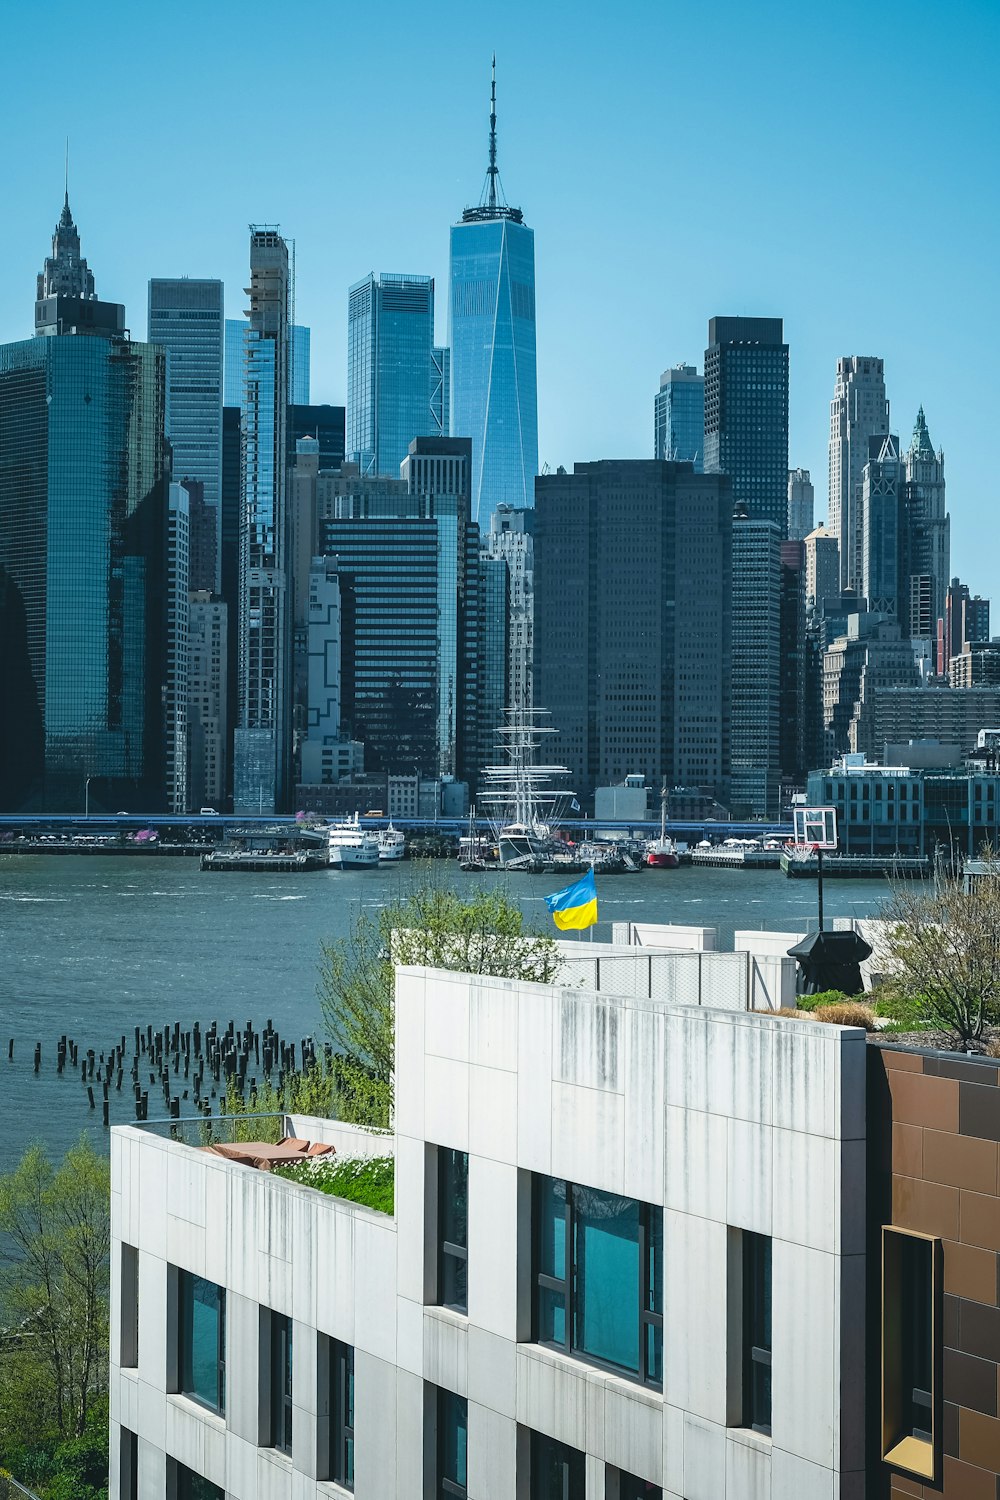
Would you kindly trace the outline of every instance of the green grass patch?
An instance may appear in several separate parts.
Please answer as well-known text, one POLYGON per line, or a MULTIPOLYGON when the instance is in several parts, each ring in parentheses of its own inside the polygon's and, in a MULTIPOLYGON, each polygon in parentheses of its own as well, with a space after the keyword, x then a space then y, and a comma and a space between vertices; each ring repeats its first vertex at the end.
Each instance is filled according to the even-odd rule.
POLYGON ((301 1185, 305 1185, 330 1195, 362 1204, 377 1211, 390 1215, 394 1214, 394 1157, 359 1158, 321 1157, 310 1161, 273 1168, 274 1174, 301 1185))

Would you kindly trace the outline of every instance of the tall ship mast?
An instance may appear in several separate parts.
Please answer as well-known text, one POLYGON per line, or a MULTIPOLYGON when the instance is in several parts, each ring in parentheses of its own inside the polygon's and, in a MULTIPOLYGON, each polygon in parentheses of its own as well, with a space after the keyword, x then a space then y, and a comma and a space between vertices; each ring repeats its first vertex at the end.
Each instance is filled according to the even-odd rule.
POLYGON ((548 709, 511 708, 504 711, 504 719, 496 731, 501 763, 484 767, 478 804, 484 809, 496 838, 502 865, 523 859, 545 857, 564 847, 552 832, 552 825, 565 815, 575 795, 564 785, 570 771, 564 766, 541 761, 540 757, 558 731, 548 721, 548 709))

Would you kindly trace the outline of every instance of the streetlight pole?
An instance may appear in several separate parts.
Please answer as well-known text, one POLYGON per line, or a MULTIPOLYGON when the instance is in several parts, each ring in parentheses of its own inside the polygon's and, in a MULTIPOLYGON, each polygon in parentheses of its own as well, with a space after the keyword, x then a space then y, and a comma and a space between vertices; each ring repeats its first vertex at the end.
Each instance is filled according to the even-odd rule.
POLYGON ((89 786, 93 776, 87 776, 85 779, 85 819, 89 819, 89 786))

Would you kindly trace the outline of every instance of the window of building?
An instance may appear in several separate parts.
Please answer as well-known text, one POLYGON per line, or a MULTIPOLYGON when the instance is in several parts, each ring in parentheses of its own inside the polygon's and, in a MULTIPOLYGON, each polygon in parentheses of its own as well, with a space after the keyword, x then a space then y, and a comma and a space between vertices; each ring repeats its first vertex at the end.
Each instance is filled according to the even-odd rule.
POLYGON ((347 1490, 354 1490, 355 1351, 353 1346, 321 1334, 318 1345, 320 1388, 319 1412, 327 1413, 326 1438, 326 1453, 320 1452, 320 1473, 347 1490))
POLYGON ((535 1280, 534 1336, 540 1342, 632 1374, 649 1385, 662 1385, 663 1209, 553 1178, 534 1178, 534 1234, 535 1280))
POLYGON ((120 1500, 139 1500, 138 1485, 138 1443, 137 1434, 122 1426, 119 1435, 119 1490, 120 1500))
POLYGON ((448 1148, 438 1148, 438 1301, 443 1306, 465 1314, 468 1309, 467 1276, 468 1215, 468 1153, 448 1148))
POLYGON ((605 1500, 662 1500, 663 1491, 660 1486, 620 1470, 615 1469, 609 1465, 606 1469, 605 1500))
POLYGON ((434 1493, 437 1500, 446 1500, 450 1497, 465 1497, 467 1493, 467 1403, 466 1399, 442 1388, 436 1388, 436 1452, 435 1463, 436 1483, 434 1493))
POLYGON ((168 1460, 168 1482, 172 1474, 173 1483, 168 1485, 168 1500, 225 1500, 224 1490, 176 1460, 168 1460))
POLYGON ((529 1500, 579 1500, 585 1493, 585 1454, 539 1432, 531 1431, 529 1450, 529 1500))
POLYGON ((892 1226, 883 1226, 882 1253, 882 1454, 887 1463, 935 1482, 937 1442, 936 1403, 937 1336, 941 1307, 940 1242, 932 1238, 892 1226))
POLYGON ((135 1368, 138 1364, 138 1253, 136 1248, 122 1242, 120 1265, 120 1365, 125 1368, 135 1368))
POLYGON ((181 1270, 178 1274, 179 1324, 178 1329, 178 1390, 184 1395, 222 1414, 225 1410, 225 1290, 211 1282, 181 1270))
POLYGON ((273 1311, 269 1313, 270 1323, 270 1446, 290 1455, 292 1450, 292 1427, 293 1423, 292 1390, 293 1327, 291 1318, 273 1311))
POLYGON ((772 1243, 770 1237, 744 1231, 742 1238, 743 1338, 742 1388, 743 1392, 743 1410, 742 1425, 764 1434, 771 1434, 771 1371, 772 1243))

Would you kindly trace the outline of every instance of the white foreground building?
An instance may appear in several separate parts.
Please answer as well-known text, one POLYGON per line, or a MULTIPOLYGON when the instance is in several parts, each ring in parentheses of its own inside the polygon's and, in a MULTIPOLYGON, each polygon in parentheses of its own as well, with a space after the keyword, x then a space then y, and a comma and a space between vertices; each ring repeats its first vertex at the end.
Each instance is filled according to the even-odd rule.
POLYGON ((288 1133, 336 1143, 339 1154, 395 1154, 395 1216, 384 1215, 137 1127, 113 1131, 112 1496, 127 1500, 310 1500, 353 1493, 361 1500, 464 1496, 480 1500, 626 1500, 663 1495, 692 1500, 839 1500, 864 1494, 865 1040, 863 1032, 750 1012, 404 968, 397 977, 397 1071, 394 1137, 296 1118, 288 1133))

